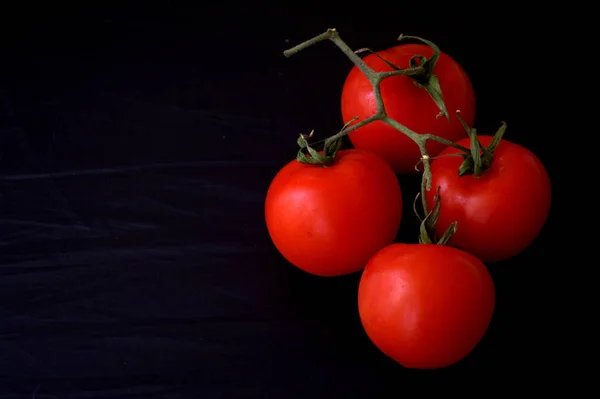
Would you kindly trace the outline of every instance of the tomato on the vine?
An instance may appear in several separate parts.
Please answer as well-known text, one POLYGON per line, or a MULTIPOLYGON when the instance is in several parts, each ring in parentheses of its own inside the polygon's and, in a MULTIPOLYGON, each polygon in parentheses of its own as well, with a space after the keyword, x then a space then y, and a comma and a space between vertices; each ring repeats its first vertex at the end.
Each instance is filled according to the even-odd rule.
MULTIPOLYGON (((426 195, 428 205, 432 205, 438 186, 440 197, 440 208, 435 230, 436 234, 442 234, 451 222, 458 221, 457 231, 450 240, 449 245, 458 247, 474 255, 485 262, 494 262, 504 260, 521 253, 536 239, 545 224, 550 211, 551 197, 551 183, 548 173, 539 158, 529 150, 517 144, 502 139, 494 150, 491 165, 477 177, 472 173, 459 176, 458 170, 464 160, 459 156, 450 155, 462 153, 459 149, 448 147, 431 164, 432 188, 426 195)), ((482 146, 487 148, 493 140, 493 136, 477 136, 482 146)), ((471 139, 463 139, 455 144, 471 149, 471 139)))
POLYGON ((402 219, 402 197, 400 185, 392 168, 381 158, 371 153, 358 150, 343 150, 338 152, 332 166, 312 165, 293 160, 280 170, 270 185, 265 201, 265 218, 269 234, 278 251, 292 264, 305 271, 319 276, 334 276, 352 273, 363 269, 372 255, 395 239, 402 219))
MULTIPOLYGON (((465 131, 456 118, 437 117, 441 111, 426 89, 416 86, 414 78, 407 76, 395 76, 384 79, 381 83, 380 90, 388 116, 419 134, 433 134, 451 141, 455 141, 466 136, 465 131)), ((355 148, 369 150, 384 158, 394 169, 397 173, 404 174, 416 173, 415 168, 421 157, 418 147, 412 140, 394 128, 381 121, 375 121, 349 133, 348 137, 355 148)), ((448 113, 461 110, 464 120, 471 126, 475 119, 475 94, 470 79, 462 67, 446 53, 441 52, 432 72, 437 78, 448 113)), ((341 112, 345 123, 358 116, 356 123, 375 114, 377 110, 374 92, 371 84, 367 78, 355 65, 347 77, 343 87, 341 98, 341 112)), ((363 61, 376 72, 393 71, 380 57, 402 69, 408 68, 410 60, 415 54, 430 58, 434 52, 431 46, 420 44, 402 44, 377 53, 364 56, 363 61)), ((428 154, 435 157, 445 146, 430 140, 427 144, 428 154)))
POLYGON ((367 335, 379 350, 406 368, 435 369, 446 367, 458 362, 471 353, 486 333, 493 315, 495 304, 495 290, 493 281, 487 269, 481 261, 472 255, 455 248, 434 244, 391 244, 374 255, 365 268, 360 280, 358 296, 358 308, 361 321, 367 335))

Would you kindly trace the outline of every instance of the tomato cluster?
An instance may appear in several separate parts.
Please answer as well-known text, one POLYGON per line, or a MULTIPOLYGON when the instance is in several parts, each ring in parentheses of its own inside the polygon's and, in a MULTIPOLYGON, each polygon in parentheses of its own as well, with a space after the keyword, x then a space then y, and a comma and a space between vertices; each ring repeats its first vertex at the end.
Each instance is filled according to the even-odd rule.
MULTIPOLYGON (((341 93, 341 114, 348 123, 340 133, 325 141, 322 149, 316 151, 303 134, 298 141, 300 148, 297 158, 283 167, 274 178, 266 195, 265 216, 268 231, 277 250, 292 264, 306 272, 321 276, 338 276, 362 271, 358 293, 358 312, 366 333, 376 347, 406 368, 434 369, 452 365, 471 353, 487 331, 495 306, 495 285, 486 265, 517 256, 535 240, 544 226, 550 210, 551 186, 547 172, 539 158, 526 148, 503 139, 505 125, 494 135, 479 136, 471 126, 475 119, 475 93, 468 76, 458 63, 430 42, 420 39, 424 44, 403 44, 362 58, 363 65, 357 62, 348 75, 341 93), (402 191, 397 175, 412 174, 418 162, 427 162, 430 168, 424 168, 422 201, 427 217, 422 220, 420 244, 394 243, 402 222, 402 191), (414 132, 436 137, 426 141, 425 152, 411 135, 397 128, 398 124, 414 132), (347 134, 354 148, 340 151, 341 137, 347 134), (377 73, 411 71, 377 80, 377 73), (360 123, 375 115, 380 117, 369 123, 360 123)), ((347 48, 334 30, 330 35, 342 49, 347 48)))

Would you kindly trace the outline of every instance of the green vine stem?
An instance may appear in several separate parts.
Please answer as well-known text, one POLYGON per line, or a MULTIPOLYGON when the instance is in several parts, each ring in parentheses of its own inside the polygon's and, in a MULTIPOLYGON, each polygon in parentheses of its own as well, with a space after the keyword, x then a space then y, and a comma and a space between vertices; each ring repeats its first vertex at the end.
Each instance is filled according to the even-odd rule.
POLYGON ((439 213, 441 205, 440 194, 440 187, 438 186, 434 200, 434 205, 432 210, 423 217, 420 216, 416 206, 416 202, 421 194, 418 193, 413 204, 413 210, 421 222, 420 226, 419 243, 424 244, 431 244, 446 245, 455 233, 457 229, 458 222, 451 223, 443 235, 438 239, 436 239, 435 230, 435 225, 439 217, 439 213))
POLYGON ((398 40, 411 39, 419 41, 433 49, 433 55, 428 59, 420 55, 414 55, 410 60, 408 65, 412 68, 419 66, 423 66, 425 73, 412 77, 417 86, 426 90, 429 94, 440 110, 438 117, 445 116, 450 123, 450 117, 444 101, 442 90, 437 77, 434 73, 434 69, 441 53, 439 47, 432 42, 422 38, 414 36, 408 36, 400 35, 398 40))
POLYGON ((494 152, 501 140, 507 127, 507 125, 504 121, 494 135, 493 138, 488 147, 484 147, 478 139, 476 129, 470 128, 460 116, 460 110, 456 110, 456 115, 466 130, 470 139, 470 144, 471 150, 463 154, 463 162, 460 166, 458 172, 460 177, 461 176, 472 174, 476 177, 479 177, 492 166, 494 152))
MULTIPOLYGON (((297 159, 301 162, 328 166, 335 157, 342 137, 355 130, 374 121, 382 121, 404 134, 417 144, 420 152, 423 165, 423 173, 420 196, 426 217, 423 220, 423 226, 430 232, 435 218, 426 216, 430 214, 424 193, 431 189, 431 177, 430 157, 426 148, 427 141, 432 140, 458 149, 467 154, 471 154, 471 150, 445 139, 432 134, 420 134, 410 129, 388 116, 385 107, 380 90, 381 81, 394 76, 404 75, 413 77, 416 83, 424 87, 431 86, 427 89, 437 105, 442 96, 436 76, 432 73, 439 54, 439 48, 429 41, 411 36, 400 36, 399 41, 409 38, 416 39, 431 46, 435 55, 426 61, 421 55, 412 58, 419 58, 419 63, 412 61, 410 67, 406 69, 402 69, 395 67, 393 71, 376 72, 365 63, 358 54, 349 47, 341 38, 336 29, 328 29, 327 31, 283 52, 285 56, 289 57, 317 43, 328 40, 333 42, 369 80, 373 88, 377 109, 376 113, 354 125, 350 126, 353 121, 349 121, 341 131, 325 140, 325 144, 322 153, 318 152, 308 144, 306 135, 301 135, 298 141, 300 148, 297 159), (304 154, 304 150, 308 151, 310 157, 304 154)), ((444 104, 440 109, 442 115, 449 116, 444 104)))

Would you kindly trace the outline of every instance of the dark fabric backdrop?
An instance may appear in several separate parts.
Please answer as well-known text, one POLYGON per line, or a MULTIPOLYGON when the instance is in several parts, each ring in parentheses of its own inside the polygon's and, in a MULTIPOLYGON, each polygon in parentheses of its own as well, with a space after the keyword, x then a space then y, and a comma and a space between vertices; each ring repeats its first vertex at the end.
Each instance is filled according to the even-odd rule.
MULTIPOLYGON (((0 86, 0 398, 347 398, 399 397, 415 379, 428 381, 420 387, 426 390, 445 377, 477 379, 484 375, 494 380, 490 386, 511 386, 519 377, 532 378, 557 352, 548 350, 551 308, 544 269, 559 254, 551 242, 557 229, 555 208, 541 237, 522 256, 491 268, 497 288, 497 309, 487 336, 470 356, 453 367, 432 373, 405 370, 376 350, 362 331, 355 306, 359 274, 330 280, 307 275, 290 266, 273 248, 264 226, 263 203, 268 184, 279 168, 295 156, 297 134, 315 129, 324 135, 340 129, 339 98, 341 86, 351 64, 331 43, 323 43, 287 60, 282 51, 333 26, 352 47, 387 48, 402 33, 427 37, 459 61, 470 75, 478 95, 478 130, 492 132, 504 121, 509 122, 506 138, 531 148, 543 160, 552 176, 556 197, 561 181, 553 149, 542 139, 554 126, 539 115, 545 86, 524 72, 522 66, 531 60, 531 47, 523 44, 526 29, 529 42, 545 38, 544 28, 529 25, 530 15, 492 7, 460 10, 399 6, 376 17, 358 9, 346 9, 346 15, 327 13, 309 16, 306 8, 223 5, 191 9, 166 2, 159 7, 43 9, 4 13, 0 86)), ((399 240, 415 241, 417 229, 410 207, 419 179, 401 178, 408 207, 399 240)))

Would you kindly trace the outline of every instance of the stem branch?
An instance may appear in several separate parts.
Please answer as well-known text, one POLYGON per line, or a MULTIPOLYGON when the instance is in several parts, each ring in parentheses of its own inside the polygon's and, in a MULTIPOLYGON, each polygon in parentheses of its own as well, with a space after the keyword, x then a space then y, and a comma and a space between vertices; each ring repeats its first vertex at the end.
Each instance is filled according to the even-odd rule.
MULTIPOLYGON (((469 154, 470 150, 443 138, 430 134, 422 134, 415 132, 387 115, 380 90, 381 81, 394 76, 404 75, 411 76, 426 76, 431 73, 438 57, 432 57, 424 66, 412 64, 410 68, 391 71, 377 72, 367 65, 356 52, 351 49, 341 38, 336 29, 328 29, 327 31, 283 52, 285 56, 289 57, 317 43, 327 40, 332 41, 366 77, 372 85, 377 107, 376 113, 370 117, 343 129, 335 135, 326 140, 332 142, 363 126, 375 121, 381 121, 393 127, 408 137, 417 144, 421 154, 421 161, 423 165, 423 173, 421 187, 421 199, 425 215, 429 214, 425 193, 431 189, 431 174, 430 157, 426 148, 427 141, 432 140, 458 149, 469 154)), ((441 98, 441 94, 434 90, 433 94, 441 98)), ((434 44, 422 39, 416 38, 430 45, 434 44)), ((440 52, 436 45, 434 51, 440 52)), ((444 113, 445 105, 442 111, 444 113)))
POLYGON ((313 45, 322 41, 329 40, 334 36, 332 35, 337 35, 337 31, 334 29, 329 29, 323 33, 289 49, 283 52, 286 57, 294 55, 303 50, 313 45))

